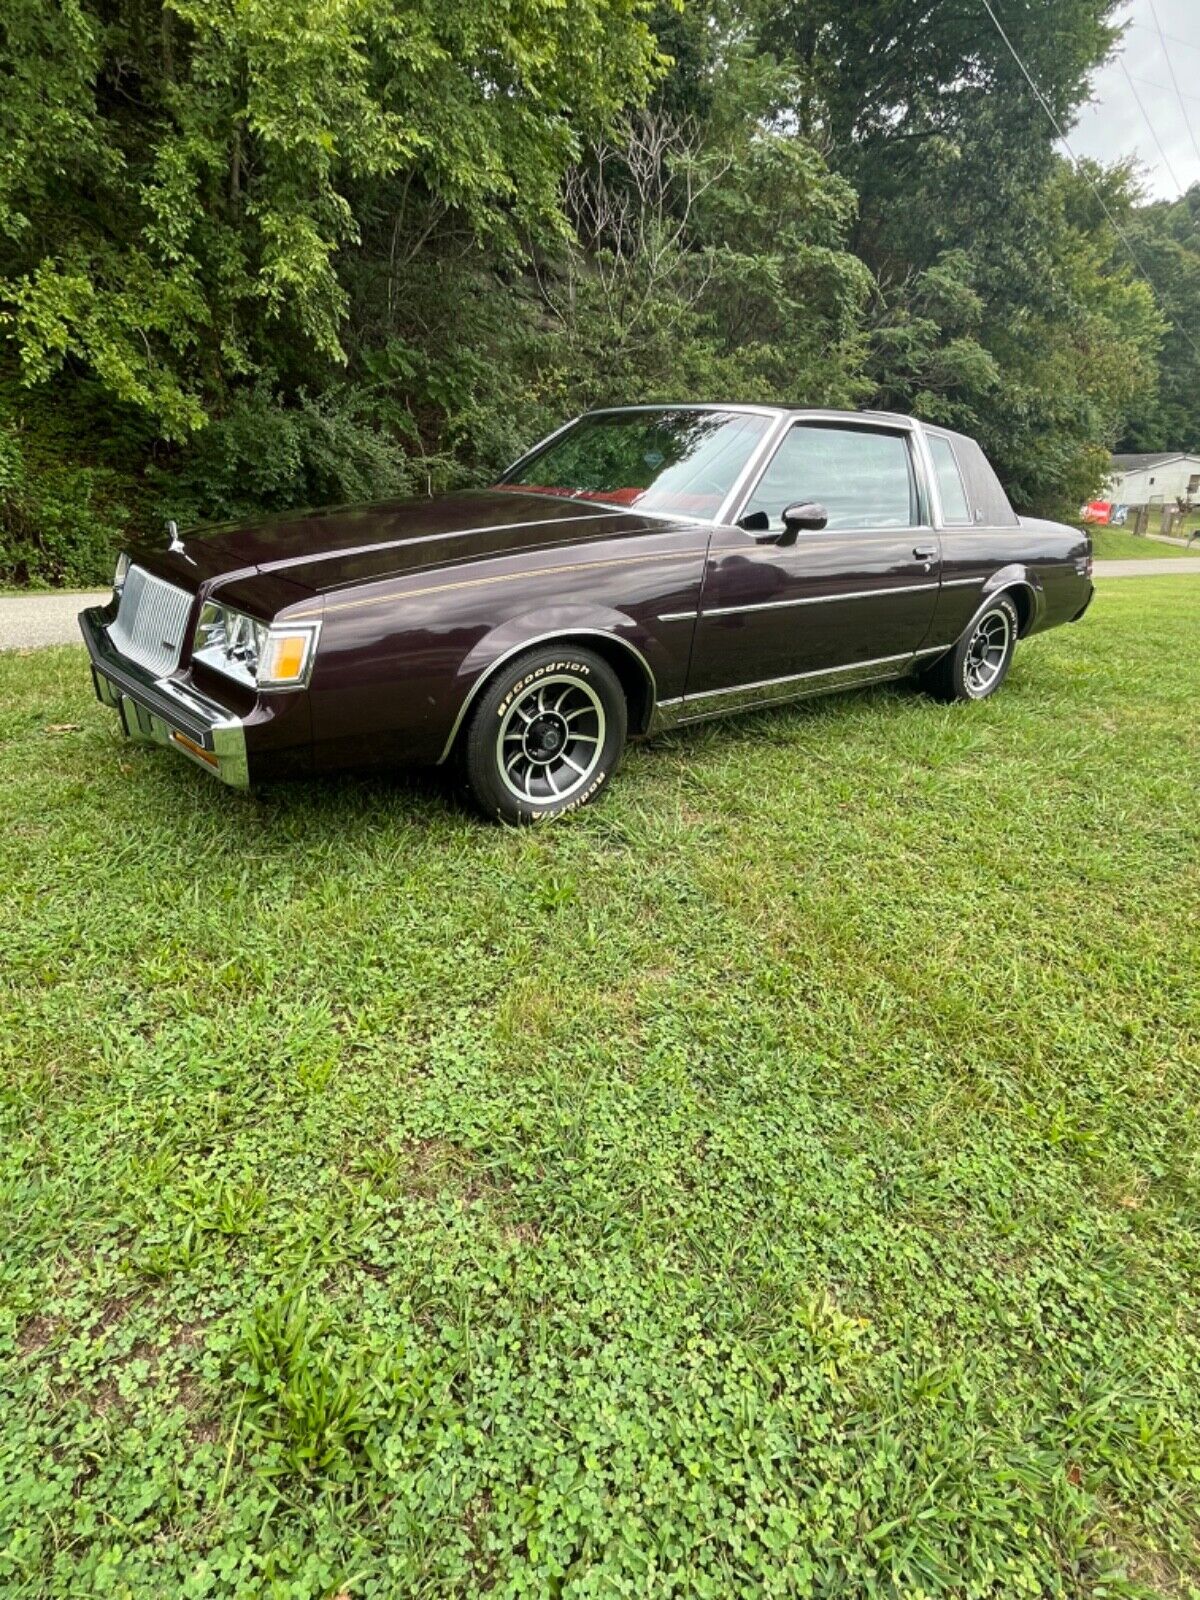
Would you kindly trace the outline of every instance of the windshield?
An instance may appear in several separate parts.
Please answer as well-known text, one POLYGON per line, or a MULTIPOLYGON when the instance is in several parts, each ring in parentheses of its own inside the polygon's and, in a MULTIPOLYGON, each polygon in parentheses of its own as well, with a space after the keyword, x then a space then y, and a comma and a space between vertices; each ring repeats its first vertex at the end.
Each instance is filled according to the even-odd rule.
POLYGON ((600 413, 583 418, 503 479, 499 486, 600 501, 666 513, 711 518, 718 513, 752 451, 774 420, 766 415, 680 408, 676 409, 600 413))

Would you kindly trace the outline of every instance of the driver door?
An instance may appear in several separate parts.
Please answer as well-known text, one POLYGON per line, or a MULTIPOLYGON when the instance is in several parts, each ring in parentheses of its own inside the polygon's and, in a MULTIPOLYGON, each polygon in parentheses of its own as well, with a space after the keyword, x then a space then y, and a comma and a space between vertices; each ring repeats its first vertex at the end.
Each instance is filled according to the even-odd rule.
POLYGON ((706 697, 705 711, 717 708, 715 696, 738 689, 762 689, 763 699, 792 679, 846 681, 898 672, 923 642, 933 618, 940 579, 940 540, 932 527, 910 429, 847 421, 798 421, 788 430, 742 511, 742 521, 757 513, 767 530, 752 532, 737 526, 714 532, 708 556, 685 701, 706 697), (784 507, 802 501, 818 501, 829 513, 824 530, 800 532, 792 544, 782 543, 784 507))

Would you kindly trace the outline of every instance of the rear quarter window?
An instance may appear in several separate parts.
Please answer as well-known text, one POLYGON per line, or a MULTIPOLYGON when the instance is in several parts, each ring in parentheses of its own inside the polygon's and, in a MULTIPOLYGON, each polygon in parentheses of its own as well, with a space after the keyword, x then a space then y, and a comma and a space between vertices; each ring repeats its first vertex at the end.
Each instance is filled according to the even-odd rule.
POLYGON ((969 436, 955 435, 952 442, 957 460, 966 484, 968 499, 976 514, 981 525, 989 527, 1014 527, 1018 525, 1018 519, 996 474, 980 445, 969 436))
POLYGON ((953 447, 948 439, 939 435, 929 435, 928 440, 935 474, 939 487, 943 518, 945 524, 966 525, 974 520, 968 503, 965 485, 953 447))

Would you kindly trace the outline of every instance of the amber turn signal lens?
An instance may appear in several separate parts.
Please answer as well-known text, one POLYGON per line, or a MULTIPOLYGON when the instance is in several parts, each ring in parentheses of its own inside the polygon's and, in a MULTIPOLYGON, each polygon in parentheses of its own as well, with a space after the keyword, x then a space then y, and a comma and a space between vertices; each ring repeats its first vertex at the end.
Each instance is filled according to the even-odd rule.
POLYGON ((219 767, 219 761, 217 756, 179 731, 172 730, 171 735, 172 740, 201 760, 212 767, 219 767))
POLYGON ((264 676, 275 681, 293 681, 302 674, 307 648, 307 638, 302 635, 288 635, 272 639, 267 650, 264 676))
POLYGON ((258 664, 258 682, 261 687, 283 687, 304 683, 315 645, 319 623, 291 630, 271 630, 258 664))

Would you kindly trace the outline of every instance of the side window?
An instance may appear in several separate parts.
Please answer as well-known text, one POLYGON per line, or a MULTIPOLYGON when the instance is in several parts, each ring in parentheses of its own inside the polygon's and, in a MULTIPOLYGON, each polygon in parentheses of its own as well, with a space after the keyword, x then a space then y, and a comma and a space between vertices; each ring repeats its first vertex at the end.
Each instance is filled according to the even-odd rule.
POLYGON ((969 524, 972 519, 961 474, 950 441, 940 435, 931 434, 927 436, 940 493, 944 520, 948 524, 969 524))
POLYGON ((829 514, 828 529, 909 528, 917 523, 916 492, 907 439, 903 434, 873 429, 800 424, 789 430, 742 513, 766 511, 772 528, 782 527, 783 508, 802 500, 823 503, 829 514))

